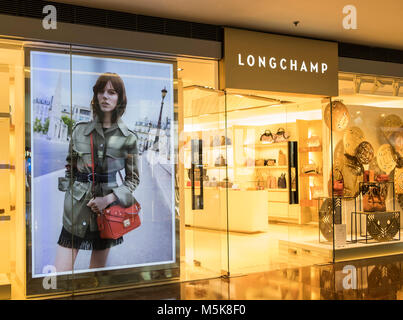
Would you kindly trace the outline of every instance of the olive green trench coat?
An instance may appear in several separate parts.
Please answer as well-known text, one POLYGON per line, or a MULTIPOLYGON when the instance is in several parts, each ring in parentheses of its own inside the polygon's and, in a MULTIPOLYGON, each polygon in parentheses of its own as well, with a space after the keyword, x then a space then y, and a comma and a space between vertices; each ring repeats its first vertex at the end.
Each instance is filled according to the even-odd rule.
POLYGON ((92 181, 80 182, 75 179, 76 172, 92 174, 90 134, 93 133, 94 153, 96 168, 96 173, 114 173, 125 168, 125 175, 123 183, 119 186, 114 179, 108 182, 96 183, 94 192, 97 197, 104 196, 113 192, 122 206, 128 207, 137 202, 132 193, 139 183, 137 135, 128 129, 121 119, 104 131, 100 122, 96 119, 86 123, 79 123, 74 127, 69 147, 65 176, 59 178, 59 190, 65 192, 63 219, 63 227, 75 236, 83 237, 89 227, 91 231, 97 231, 96 214, 86 205, 93 198, 92 181))

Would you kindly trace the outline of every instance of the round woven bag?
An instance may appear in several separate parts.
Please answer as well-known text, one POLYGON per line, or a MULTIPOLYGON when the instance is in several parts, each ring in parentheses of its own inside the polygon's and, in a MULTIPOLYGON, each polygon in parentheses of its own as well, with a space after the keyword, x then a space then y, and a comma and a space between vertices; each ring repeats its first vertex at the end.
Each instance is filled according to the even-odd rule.
POLYGON ((392 147, 388 144, 384 144, 382 145, 381 145, 377 152, 377 156, 376 157, 379 168, 384 172, 388 174, 396 167, 396 161, 394 153, 392 147))
POLYGON ((351 156, 355 156, 357 147, 364 141, 364 136, 363 132, 360 128, 356 127, 351 127, 344 132, 343 140, 344 150, 345 153, 351 156))
POLYGON ((350 119, 350 115, 346 106, 340 101, 333 101, 332 103, 332 107, 330 107, 330 102, 325 108, 324 115, 324 119, 326 124, 328 128, 333 130, 334 131, 342 131, 347 128, 350 119), (331 124, 332 121, 332 126, 331 124))

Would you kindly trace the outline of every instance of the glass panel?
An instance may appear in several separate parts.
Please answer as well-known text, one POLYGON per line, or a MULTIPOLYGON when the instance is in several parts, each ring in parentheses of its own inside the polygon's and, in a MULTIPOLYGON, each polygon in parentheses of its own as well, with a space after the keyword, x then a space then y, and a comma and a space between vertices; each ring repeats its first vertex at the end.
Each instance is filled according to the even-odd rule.
POLYGON ((72 134, 72 156, 75 161, 76 171, 74 175, 72 209, 73 222, 65 221, 64 226, 74 237, 73 246, 78 252, 74 265, 74 286, 75 292, 91 288, 98 288, 129 284, 136 284, 175 279, 179 277, 179 213, 177 209, 176 183, 177 169, 175 162, 177 158, 176 90, 173 85, 176 74, 176 63, 169 61, 119 58, 92 53, 89 47, 86 54, 72 54, 72 119, 76 124, 72 134), (140 213, 136 213, 138 203, 141 207, 140 213))
POLYGON ((331 262, 333 254, 332 219, 333 210, 327 210, 327 206, 332 200, 328 192, 329 181, 331 177, 331 146, 330 131, 327 126, 325 109, 330 100, 326 99, 303 96, 293 96, 288 99, 293 102, 287 105, 287 117, 290 127, 295 126, 295 132, 294 141, 296 145, 293 151, 294 163, 297 162, 296 187, 295 196, 298 200, 290 204, 289 214, 290 222, 289 228, 288 247, 288 266, 302 266, 310 264, 317 264, 331 262))
POLYGON ((238 92, 227 90, 227 116, 228 136, 233 139, 234 151, 231 155, 234 164, 233 175, 230 179, 233 184, 228 187, 229 235, 229 261, 231 275, 241 274, 276 269, 281 265, 280 242, 287 239, 288 228, 276 221, 288 218, 289 199, 288 184, 288 149, 287 138, 290 133, 285 104, 268 94, 244 92, 238 92))
POLYGON ((347 246, 342 246, 335 242, 335 254, 336 260, 351 258, 361 258, 372 256, 395 254, 401 250, 397 248, 401 241, 401 202, 400 174, 403 163, 402 141, 403 115, 403 93, 400 88, 403 79, 347 74, 339 74, 339 81, 340 96, 334 99, 332 106, 333 140, 334 176, 336 181, 342 181, 342 187, 343 197, 351 197, 350 201, 344 205, 346 217, 347 237, 347 246))
POLYGON ((226 194, 227 176, 231 176, 233 163, 229 156, 232 146, 231 137, 226 137, 225 116, 225 97, 222 91, 217 90, 217 62, 197 60, 181 59, 178 63, 179 70, 178 86, 182 88, 183 106, 179 123, 183 145, 180 151, 180 156, 183 175, 181 183, 183 194, 181 224, 183 249, 182 254, 185 263, 181 273, 181 279, 186 280, 220 276, 228 273, 227 246, 227 213, 226 194))
POLYGON ((0 148, 0 250, 0 300, 7 299, 20 299, 24 297, 25 266, 25 239, 24 190, 24 173, 25 169, 24 154, 24 75, 24 54, 21 42, 0 40, 0 88, 1 92, 0 113, 0 134, 2 141, 0 148))
POLYGON ((233 184, 228 190, 230 274, 241 274, 330 261, 333 253, 332 242, 325 244, 319 242, 319 224, 318 213, 324 198, 330 172, 330 136, 323 122, 323 112, 327 99, 296 95, 281 95, 269 92, 252 92, 227 90, 228 136, 232 136, 234 147, 234 171, 233 184))
POLYGON ((72 261, 71 251, 61 250, 58 246, 60 233, 63 223, 63 202, 71 183, 70 179, 60 180, 59 177, 64 177, 65 165, 71 131, 72 118, 70 105, 71 99, 71 75, 70 46, 60 46, 34 47, 36 44, 26 44, 26 60, 27 72, 26 93, 27 97, 26 112, 27 116, 26 147, 32 169, 27 172, 27 236, 28 259, 27 264, 27 295, 50 295, 58 293, 71 293, 72 287, 71 265, 72 261))

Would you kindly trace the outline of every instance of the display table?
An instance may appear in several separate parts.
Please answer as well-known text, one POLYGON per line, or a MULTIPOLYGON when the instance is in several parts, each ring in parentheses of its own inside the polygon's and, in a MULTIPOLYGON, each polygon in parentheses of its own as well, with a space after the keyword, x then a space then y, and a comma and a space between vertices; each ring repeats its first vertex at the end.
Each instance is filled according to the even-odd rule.
POLYGON ((214 187, 203 187, 204 201, 204 209, 200 210, 192 210, 192 204, 191 187, 185 187, 185 224, 188 226, 218 230, 227 230, 228 224, 228 231, 249 233, 264 232, 268 230, 268 205, 267 190, 238 190, 228 189, 228 203, 226 199, 227 193, 226 188, 214 187), (227 202, 228 204, 228 218, 227 215, 227 202))

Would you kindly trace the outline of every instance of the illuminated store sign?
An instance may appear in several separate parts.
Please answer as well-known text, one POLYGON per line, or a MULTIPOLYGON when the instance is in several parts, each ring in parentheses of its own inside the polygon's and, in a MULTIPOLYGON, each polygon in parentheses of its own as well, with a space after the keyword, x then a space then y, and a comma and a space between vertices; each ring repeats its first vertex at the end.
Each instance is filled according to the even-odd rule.
POLYGON ((329 96, 334 96, 338 94, 338 82, 337 78, 338 68, 338 56, 337 43, 284 36, 226 28, 224 40, 224 58, 221 62, 221 88, 241 89, 265 91, 288 92, 329 96))
MULTIPOLYGON (((271 57, 266 60, 265 56, 259 56, 256 58, 252 55, 248 55, 246 59, 246 65, 253 68, 256 64, 260 68, 268 68, 275 69, 279 68, 282 70, 287 70, 305 72, 310 72, 323 73, 327 72, 328 68, 327 63, 311 62, 307 63, 304 61, 301 62, 296 59, 285 59, 287 58, 276 59, 276 57, 271 57), (268 62, 266 65, 267 60, 268 62)), ((238 53, 238 66, 245 66, 242 54, 238 53)))

